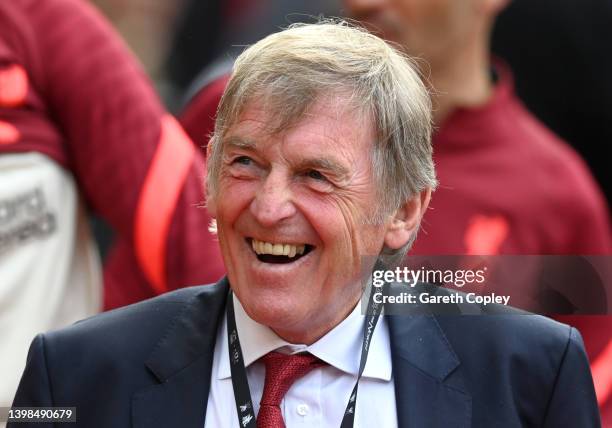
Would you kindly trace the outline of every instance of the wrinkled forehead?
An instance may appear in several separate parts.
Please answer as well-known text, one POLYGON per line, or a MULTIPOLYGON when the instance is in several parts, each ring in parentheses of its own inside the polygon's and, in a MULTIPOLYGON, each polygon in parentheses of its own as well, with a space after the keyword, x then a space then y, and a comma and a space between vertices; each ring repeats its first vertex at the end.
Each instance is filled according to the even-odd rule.
POLYGON ((224 146, 231 145, 235 147, 254 148, 258 142, 267 141, 310 141, 326 147, 332 147, 340 143, 350 145, 365 142, 372 144, 376 138, 371 117, 363 108, 356 108, 345 96, 326 95, 318 98, 308 106, 301 109, 299 114, 291 117, 279 118, 283 113, 274 105, 267 104, 256 99, 252 99, 244 105, 236 120, 227 129, 223 137, 224 146))
POLYGON ((343 88, 329 91, 319 90, 320 91, 279 88, 272 87, 258 90, 243 101, 239 100, 239 104, 233 110, 235 115, 226 122, 223 137, 239 125, 244 127, 245 123, 262 134, 273 136, 288 132, 294 128, 316 117, 325 117, 330 126, 335 122, 340 124, 350 118, 354 118, 358 121, 372 121, 372 116, 369 106, 359 102, 359 98, 351 89, 343 88))

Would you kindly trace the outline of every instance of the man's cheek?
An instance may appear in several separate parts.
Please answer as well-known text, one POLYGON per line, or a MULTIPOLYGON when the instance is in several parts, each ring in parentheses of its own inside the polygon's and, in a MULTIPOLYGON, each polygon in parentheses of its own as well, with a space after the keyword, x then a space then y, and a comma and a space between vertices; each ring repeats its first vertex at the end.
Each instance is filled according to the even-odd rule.
POLYGON ((222 208, 224 212, 232 212, 245 210, 255 197, 258 186, 256 182, 252 181, 246 181, 233 179, 229 178, 220 188, 217 197, 217 204, 219 212, 222 208))

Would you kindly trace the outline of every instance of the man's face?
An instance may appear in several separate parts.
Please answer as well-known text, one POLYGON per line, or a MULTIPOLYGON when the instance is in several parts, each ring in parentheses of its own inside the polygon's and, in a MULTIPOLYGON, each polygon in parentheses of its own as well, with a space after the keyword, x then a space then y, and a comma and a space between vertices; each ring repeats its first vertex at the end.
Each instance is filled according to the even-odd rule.
POLYGON ((349 16, 360 21, 371 31, 383 38, 400 44, 408 54, 420 57, 428 61, 434 67, 456 52, 473 34, 477 19, 478 13, 482 8, 482 0, 344 0, 346 12, 349 16))
POLYGON ((216 196, 209 201, 209 208, 216 219, 220 244, 231 286, 248 314, 257 321, 270 327, 283 337, 301 338, 294 332, 307 332, 314 336, 319 336, 345 317, 358 301, 361 292, 359 275, 362 270, 362 255, 378 255, 384 245, 386 225, 370 225, 377 203, 370 158, 376 134, 371 120, 342 109, 342 100, 326 100, 309 109, 303 120, 280 133, 271 135, 266 129, 272 119, 257 103, 249 103, 236 123, 226 132, 223 142, 223 156, 216 196))

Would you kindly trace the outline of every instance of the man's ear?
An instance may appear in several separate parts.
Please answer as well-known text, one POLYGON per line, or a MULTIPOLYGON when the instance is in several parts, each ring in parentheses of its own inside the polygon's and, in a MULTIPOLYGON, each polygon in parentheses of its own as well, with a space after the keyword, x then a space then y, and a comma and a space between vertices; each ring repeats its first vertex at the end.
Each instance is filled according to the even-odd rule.
POLYGON ((206 161, 208 161, 210 159, 212 150, 212 146, 214 141, 213 137, 210 137, 208 142, 206 146, 206 161))
MULTIPOLYGON (((209 193, 209 187, 207 183, 205 183, 205 187, 206 207, 211 217, 216 218, 216 201, 214 197, 209 193)), ((212 145, 215 140, 211 137, 208 142, 206 149, 206 163, 208 163, 211 159, 212 145)))
POLYGON ((211 196, 208 190, 208 186, 206 186, 206 208, 208 213, 211 217, 211 221, 208 228, 209 232, 214 233, 212 234, 217 234, 217 224, 216 220, 217 214, 217 207, 216 198, 211 196))
POLYGON ((410 239, 417 230, 420 224, 421 219, 427 209, 431 196, 431 189, 428 188, 415 195, 410 199, 396 211, 386 231, 384 241, 386 247, 392 249, 399 249, 408 243, 410 239))
POLYGON ((213 197, 212 198, 207 189, 206 194, 206 208, 208 212, 211 217, 216 218, 217 214, 217 211, 216 198, 213 197))

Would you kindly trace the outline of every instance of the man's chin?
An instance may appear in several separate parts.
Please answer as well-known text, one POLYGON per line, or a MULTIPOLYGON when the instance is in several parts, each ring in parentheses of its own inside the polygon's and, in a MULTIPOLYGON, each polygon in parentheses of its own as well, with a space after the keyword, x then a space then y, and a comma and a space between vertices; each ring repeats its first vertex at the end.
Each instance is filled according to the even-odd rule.
POLYGON ((242 304, 249 317, 258 323, 266 326, 275 331, 282 330, 291 329, 291 326, 300 324, 300 312, 298 306, 288 303, 284 303, 277 300, 271 300, 267 299, 258 301, 251 304, 242 304))

